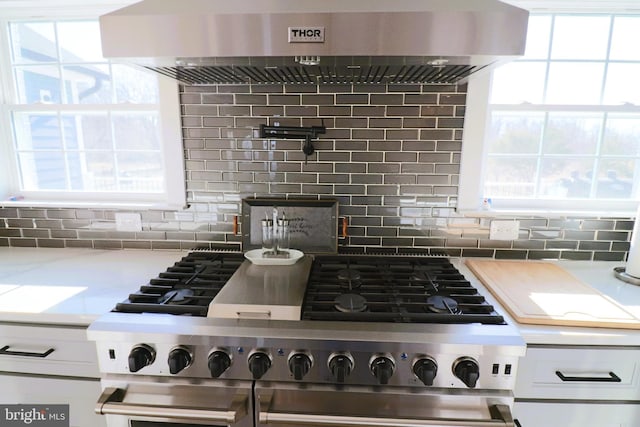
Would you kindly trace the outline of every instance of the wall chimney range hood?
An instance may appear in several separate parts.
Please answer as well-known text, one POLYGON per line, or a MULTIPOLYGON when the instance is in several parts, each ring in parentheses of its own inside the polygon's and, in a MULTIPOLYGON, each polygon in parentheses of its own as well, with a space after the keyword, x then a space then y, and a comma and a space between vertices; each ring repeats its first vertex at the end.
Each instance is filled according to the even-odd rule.
POLYGON ((187 85, 298 83, 319 84, 416 83, 459 83, 474 73, 524 54, 529 11, 494 0, 145 0, 99 17, 104 57, 135 63, 176 79, 187 85))

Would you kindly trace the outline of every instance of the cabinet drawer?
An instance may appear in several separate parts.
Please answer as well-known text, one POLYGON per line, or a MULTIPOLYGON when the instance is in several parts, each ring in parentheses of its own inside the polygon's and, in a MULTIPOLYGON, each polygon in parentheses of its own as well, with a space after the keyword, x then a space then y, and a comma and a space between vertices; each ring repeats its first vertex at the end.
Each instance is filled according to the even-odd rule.
POLYGON ((513 414, 522 427, 599 427, 637 427, 640 422, 640 405, 634 404, 588 403, 570 403, 556 402, 552 403, 546 402, 542 403, 534 402, 515 402, 513 414))
POLYGON ((545 346, 532 346, 527 348, 526 356, 519 363, 515 392, 515 398, 571 399, 640 400, 640 380, 639 375, 640 349, 628 347, 612 348, 545 346))
POLYGON ((87 340, 85 328, 58 327, 39 325, 28 325, 0 324, 0 371, 22 373, 99 378, 99 374, 95 344, 87 340))

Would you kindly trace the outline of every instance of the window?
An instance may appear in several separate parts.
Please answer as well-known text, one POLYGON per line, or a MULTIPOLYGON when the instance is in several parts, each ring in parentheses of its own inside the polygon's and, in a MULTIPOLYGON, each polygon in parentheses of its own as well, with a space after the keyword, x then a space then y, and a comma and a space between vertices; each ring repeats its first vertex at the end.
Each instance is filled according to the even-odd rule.
POLYGON ((98 19, 73 19, 39 20, 22 19, 2 21, 7 33, 2 63, 9 64, 2 76, 6 80, 1 114, 5 130, 7 184, 1 189, 3 198, 11 197, 29 205, 48 204, 70 205, 85 204, 161 207, 184 207, 184 180, 176 83, 135 67, 105 60, 101 55, 98 19))
MULTIPOLYGON (((482 167, 475 168, 475 176, 480 177, 478 186, 471 190, 467 187, 461 200, 463 208, 478 208, 480 200, 490 199, 493 208, 525 210, 540 208, 559 211, 583 210, 612 211, 634 211, 640 199, 640 72, 640 16, 603 14, 594 15, 546 14, 530 16, 526 53, 523 58, 496 69, 486 93, 489 103, 483 120, 471 117, 471 125, 480 123, 484 128, 478 133, 485 136, 480 149, 476 148, 475 156, 483 158, 482 167)), ((470 157, 465 153, 463 173, 472 169, 470 157)))

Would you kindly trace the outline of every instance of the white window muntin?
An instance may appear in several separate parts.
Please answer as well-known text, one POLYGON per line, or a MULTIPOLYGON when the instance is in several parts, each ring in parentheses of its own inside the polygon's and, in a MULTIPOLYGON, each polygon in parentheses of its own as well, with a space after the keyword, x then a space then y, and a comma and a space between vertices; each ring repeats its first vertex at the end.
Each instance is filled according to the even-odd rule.
MULTIPOLYGON (((626 56, 619 49, 615 54, 617 60, 604 61, 604 69, 597 104, 577 105, 545 104, 540 94, 546 94, 551 47, 551 39, 536 29, 535 25, 529 28, 536 36, 527 43, 527 56, 519 62, 509 63, 506 67, 521 67, 520 63, 536 64, 545 68, 543 77, 526 86, 525 90, 519 92, 534 94, 528 99, 534 99, 536 103, 522 99, 508 102, 502 99, 500 104, 487 105, 487 101, 491 96, 491 81, 489 73, 470 79, 469 86, 461 170, 461 180, 458 204, 458 209, 462 211, 479 211, 487 209, 486 197, 482 184, 487 174, 487 159, 489 151, 488 137, 490 132, 489 120, 493 112, 537 114, 547 115, 554 113, 592 114, 601 115, 604 120, 611 115, 622 114, 635 115, 640 113, 640 106, 623 101, 616 105, 604 105, 612 102, 606 95, 606 79, 612 66, 640 64, 640 56, 626 56)), ((633 197, 626 200, 600 199, 582 199, 578 200, 545 198, 492 198, 491 209, 495 211, 544 212, 568 213, 575 212, 587 213, 591 212, 600 214, 604 211, 625 214, 635 211, 640 197, 638 186, 640 179, 633 179, 633 197)), ((630 24, 630 19, 640 23, 640 17, 635 15, 600 14, 596 16, 612 20, 623 20, 625 24, 625 33, 637 31, 636 26, 630 24)), ((578 63, 590 62, 603 64, 603 60, 574 60, 578 63)), ((611 56, 612 42, 607 43, 606 57, 611 56)), ((638 152, 626 154, 637 159, 638 152)), ((502 92, 513 94, 508 87, 502 92)), ((576 16, 565 14, 556 14, 553 16, 576 16)), ((636 166, 636 177, 640 177, 640 172, 636 166)), ((572 59, 563 59, 563 62, 572 63, 572 59)))
MULTIPOLYGON (((0 182, 0 193, 5 199, 4 205, 12 204, 20 206, 96 206, 154 208, 182 208, 185 204, 184 167, 181 138, 179 105, 177 83, 169 78, 159 78, 160 94, 160 104, 114 104, 102 106, 96 109, 89 105, 75 104, 50 106, 42 104, 37 106, 37 110, 43 112, 51 112, 55 111, 59 114, 71 114, 76 111, 82 114, 89 114, 101 111, 107 113, 151 111, 159 117, 159 130, 162 141, 161 153, 164 164, 166 187, 162 193, 135 193, 93 192, 87 191, 80 193, 57 191, 38 191, 20 192, 19 171, 14 160, 16 155, 10 144, 1 144, 0 153, 4 161, 0 160, 0 182), (6 198, 12 195, 24 196, 24 200, 7 202, 6 198)), ((10 75, 6 73, 0 77, 0 111, 2 123, 2 138, 6 141, 12 141, 11 116, 16 113, 23 113, 36 110, 33 105, 21 105, 17 103, 18 97, 10 75)), ((66 10, 75 19, 87 19, 87 15, 94 19, 99 15, 124 3, 105 0, 97 2, 96 14, 86 13, 93 8, 84 5, 80 6, 74 3, 72 8, 66 10)), ((27 21, 34 21, 19 3, 17 7, 12 4, 0 13, 0 23, 6 30, 11 19, 5 19, 11 16, 17 16, 27 21)), ((48 1, 45 7, 53 6, 51 15, 65 18, 65 5, 74 2, 54 0, 55 6, 48 1)), ((0 59, 3 70, 12 70, 8 55, 2 55, 0 59)), ((0 43, 4 46, 9 46, 8 31, 0 31, 0 43)), ((114 63, 111 67, 123 67, 114 63)))

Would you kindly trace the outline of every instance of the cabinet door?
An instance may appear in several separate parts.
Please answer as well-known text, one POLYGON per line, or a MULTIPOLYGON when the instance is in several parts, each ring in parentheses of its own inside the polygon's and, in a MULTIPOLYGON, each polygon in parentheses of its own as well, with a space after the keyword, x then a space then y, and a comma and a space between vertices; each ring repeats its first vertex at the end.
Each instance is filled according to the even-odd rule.
POLYGON ((514 405, 513 414, 522 427, 636 427, 640 425, 640 404, 612 404, 591 402, 587 403, 579 403, 521 402, 517 401, 514 405))
POLYGON ((0 379, 0 401, 4 404, 70 404, 70 427, 105 427, 106 423, 104 417, 94 413, 94 408, 101 393, 101 386, 99 381, 72 379, 56 379, 34 376, 1 374, 0 379))

